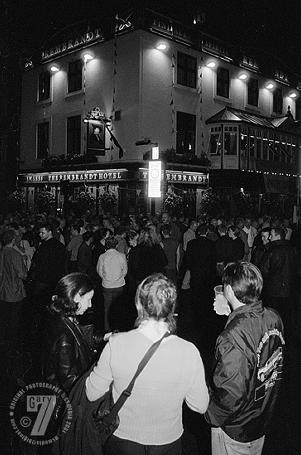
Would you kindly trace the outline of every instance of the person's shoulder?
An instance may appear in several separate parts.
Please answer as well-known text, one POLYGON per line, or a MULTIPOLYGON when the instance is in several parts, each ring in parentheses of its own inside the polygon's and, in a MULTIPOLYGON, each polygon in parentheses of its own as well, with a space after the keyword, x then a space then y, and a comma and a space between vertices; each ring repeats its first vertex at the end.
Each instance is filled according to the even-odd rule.
POLYGON ((181 352, 185 354, 185 356, 189 356, 193 357, 196 356, 200 356, 200 353, 197 347, 191 342, 175 335, 172 335, 169 341, 167 338, 167 342, 170 342, 170 348, 172 349, 176 349, 179 353, 181 352))

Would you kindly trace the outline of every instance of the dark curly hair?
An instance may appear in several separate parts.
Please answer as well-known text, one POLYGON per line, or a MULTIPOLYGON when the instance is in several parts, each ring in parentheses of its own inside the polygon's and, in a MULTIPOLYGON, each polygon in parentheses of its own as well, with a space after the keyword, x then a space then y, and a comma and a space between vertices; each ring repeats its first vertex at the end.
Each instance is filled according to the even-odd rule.
POLYGON ((174 313, 177 297, 176 287, 171 280, 161 273, 157 273, 149 276, 144 279, 137 288, 135 300, 138 312, 138 316, 134 325, 138 326, 145 320, 150 319, 167 321, 170 332, 175 332, 176 328, 176 322, 174 317, 174 313))
POLYGON ((82 296, 94 289, 93 283, 92 282, 88 275, 78 272, 67 275, 60 279, 56 286, 55 293, 52 297, 50 308, 51 312, 59 314, 65 316, 75 316, 78 308, 78 303, 75 302, 74 299, 78 292, 82 296))

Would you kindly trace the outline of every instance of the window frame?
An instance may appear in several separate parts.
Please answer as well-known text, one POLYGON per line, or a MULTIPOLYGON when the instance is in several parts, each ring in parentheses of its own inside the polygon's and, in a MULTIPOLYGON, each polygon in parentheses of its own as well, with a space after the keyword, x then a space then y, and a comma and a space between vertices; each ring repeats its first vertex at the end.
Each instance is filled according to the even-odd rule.
POLYGON ((177 84, 183 86, 191 88, 196 90, 197 82, 197 57, 178 51, 177 54, 177 84), (191 66, 188 64, 191 63, 191 66), (183 59, 183 64, 182 62, 183 59))
POLYGON ((282 87, 276 87, 274 91, 273 92, 273 113, 281 115, 283 114, 283 92, 282 87))
POLYGON ((259 97, 259 83, 258 79, 251 77, 250 77, 247 84, 247 104, 253 107, 258 107, 259 97), (252 84, 256 85, 252 87, 252 84), (256 100, 256 104, 255 102, 252 102, 256 100), (252 99, 254 96, 254 100, 252 99))
POLYGON ((42 70, 38 75, 38 95, 37 93, 38 102, 44 102, 50 100, 51 94, 51 76, 50 71, 46 70, 42 70), (43 75, 47 75, 48 81, 48 90, 46 94, 47 95, 48 93, 48 96, 41 96, 41 76, 43 75))
POLYGON ((81 91, 83 86, 83 63, 81 59, 78 59, 71 61, 68 63, 67 84, 67 90, 68 94, 72 94, 72 93, 81 91), (71 71, 72 67, 78 65, 77 71, 75 71, 77 70, 71 71), (72 81, 74 77, 75 81, 72 81), (71 86, 73 82, 73 87, 71 87, 71 86), (80 67, 80 72, 79 69, 79 65, 80 67))
POLYGON ((36 159, 42 159, 40 160, 47 158, 50 154, 50 121, 46 119, 47 120, 40 121, 37 123, 36 128, 36 159), (39 153, 41 140, 40 128, 45 126, 48 125, 47 130, 47 140, 46 153, 39 153))
POLYGON ((195 156, 196 152, 196 115, 181 111, 177 111, 176 114, 176 153, 180 155, 186 155, 191 154, 191 156, 195 156), (179 124, 181 115, 182 116, 183 126, 188 125, 191 120, 193 124, 193 129, 185 128, 179 128, 179 124), (192 147, 191 151, 188 149, 189 143, 189 134, 192 133, 192 141, 191 139, 192 147), (181 134, 183 134, 184 146, 177 146, 181 138, 181 134))
POLYGON ((81 142, 82 140, 82 118, 81 114, 76 114, 74 115, 68 116, 66 119, 66 154, 69 155, 81 154, 82 146, 81 142), (69 143, 70 145, 75 143, 78 142, 79 149, 77 150, 74 149, 71 153, 69 149, 69 143), (78 122, 77 128, 73 127, 72 129, 70 122, 75 120, 76 118, 78 122), (74 135, 72 141, 71 140, 70 132, 74 135), (77 137, 76 138, 77 134, 77 130, 79 132, 79 136, 77 137))
POLYGON ((230 74, 229 69, 221 66, 219 66, 216 71, 216 96, 228 99, 230 98, 230 74))

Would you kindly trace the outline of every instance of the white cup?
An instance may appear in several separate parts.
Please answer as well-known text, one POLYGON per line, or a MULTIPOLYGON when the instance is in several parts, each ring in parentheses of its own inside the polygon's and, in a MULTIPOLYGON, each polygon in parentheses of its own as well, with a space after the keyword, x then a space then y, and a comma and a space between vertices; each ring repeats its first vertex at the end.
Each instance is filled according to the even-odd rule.
POLYGON ((226 315, 228 316, 231 312, 231 310, 227 300, 224 296, 223 291, 223 285, 218 285, 214 287, 215 297, 213 307, 216 314, 221 315, 226 315))

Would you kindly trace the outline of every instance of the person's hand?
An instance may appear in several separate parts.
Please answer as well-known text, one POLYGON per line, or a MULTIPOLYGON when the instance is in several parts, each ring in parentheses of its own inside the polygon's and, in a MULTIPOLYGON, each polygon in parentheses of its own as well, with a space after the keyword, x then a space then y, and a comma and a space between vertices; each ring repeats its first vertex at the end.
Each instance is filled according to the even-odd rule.
POLYGON ((219 315, 224 315, 228 316, 231 312, 231 310, 227 300, 226 299, 222 294, 217 294, 219 295, 216 295, 213 306, 215 312, 219 315))

